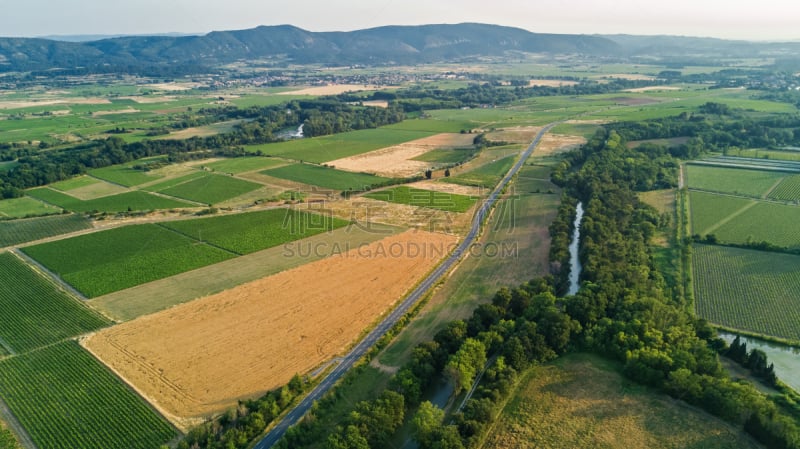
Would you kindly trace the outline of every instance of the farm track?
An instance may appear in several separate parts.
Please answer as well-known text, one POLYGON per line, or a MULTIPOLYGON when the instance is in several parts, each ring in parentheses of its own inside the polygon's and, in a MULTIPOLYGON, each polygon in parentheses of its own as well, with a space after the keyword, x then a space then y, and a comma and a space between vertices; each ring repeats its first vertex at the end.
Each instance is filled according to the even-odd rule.
POLYGON ((430 274, 374 329, 345 356, 342 360, 296 407, 291 410, 255 445, 253 449, 267 449, 276 444, 283 436, 290 426, 296 424, 311 409, 312 405, 329 391, 341 377, 349 371, 357 361, 371 349, 377 341, 393 327, 419 300, 433 286, 458 262, 478 236, 482 224, 501 192, 524 164, 545 134, 559 122, 554 122, 542 128, 522 155, 502 179, 476 213, 469 232, 451 255, 430 274))
POLYGON ((718 222, 709 228, 700 233, 703 235, 706 235, 712 233, 718 229, 736 218, 745 212, 758 204, 758 203, 754 201, 746 205, 718 222))

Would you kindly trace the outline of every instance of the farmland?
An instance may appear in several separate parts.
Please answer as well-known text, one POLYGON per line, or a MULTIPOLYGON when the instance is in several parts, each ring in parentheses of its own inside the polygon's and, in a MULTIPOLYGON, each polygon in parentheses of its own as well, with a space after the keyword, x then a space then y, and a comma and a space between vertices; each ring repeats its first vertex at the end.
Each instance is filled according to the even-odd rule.
POLYGON ((260 152, 266 155, 283 157, 298 161, 307 161, 315 163, 321 163, 356 155, 429 136, 437 133, 417 130, 410 131, 387 128, 361 130, 319 137, 244 147, 250 153, 260 152))
POLYGON ((532 368, 522 376, 517 390, 505 407, 482 447, 491 448, 545 447, 550 448, 614 448, 618 449, 668 447, 695 447, 709 449, 756 449, 761 447, 732 426, 727 425, 701 411, 675 401, 653 390, 632 383, 620 375, 617 366, 596 356, 581 354, 574 354, 562 357, 555 362, 532 368))
POLYGON ((195 239, 238 254, 247 254, 302 238, 333 230, 345 226, 348 222, 337 218, 310 213, 294 209, 274 209, 264 211, 179 221, 167 222, 163 226, 195 239))
POLYGON ((46 187, 31 189, 26 193, 30 196, 73 212, 88 213, 96 211, 101 212, 114 213, 130 211, 141 211, 190 207, 194 205, 175 199, 166 198, 139 191, 131 191, 115 195, 84 201, 74 197, 46 187))
POLYGON ((797 303, 800 292, 800 256, 709 245, 696 245, 693 257, 697 314, 711 322, 732 328, 796 341, 800 341, 800 310, 797 303))
POLYGON ((796 202, 800 201, 800 175, 787 176, 775 189, 770 192, 769 197, 774 199, 788 201, 796 202))
POLYGON ((476 202, 476 198, 462 195, 412 188, 405 186, 401 186, 374 192, 370 192, 364 195, 366 197, 389 202, 436 209, 452 212, 465 212, 471 208, 476 202))
POLYGON ((447 179, 446 182, 483 187, 491 187, 497 184, 513 165, 516 160, 516 156, 508 156, 482 166, 473 170, 458 174, 447 179))
POLYGON ((4 312, 0 316, 0 341, 5 342, 15 353, 21 353, 106 326, 108 321, 64 293, 51 282, 45 279, 26 265, 21 260, 9 253, 0 253, 0 308, 4 312))
POLYGON ((185 199, 210 205, 225 201, 244 194, 261 187, 261 185, 251 182, 227 176, 219 175, 207 175, 209 176, 199 177, 172 187, 160 190, 160 193, 167 195, 185 199))
POLYGON ((733 220, 728 221, 714 231, 719 241, 741 244, 749 242, 760 242, 764 241, 779 246, 794 249, 800 248, 800 229, 797 225, 800 221, 800 207, 763 202, 759 202, 754 206, 744 211, 733 220))
POLYGON ((0 200, 0 220, 5 219, 12 219, 38 216, 51 215, 62 212, 60 208, 36 200, 28 197, 0 200))
POLYGON ((366 188, 378 186, 385 184, 389 179, 368 174, 348 172, 311 164, 293 164, 286 166, 262 171, 261 173, 273 177, 334 190, 360 190, 366 188))
POLYGON ((219 410, 236 403, 237 398, 255 396, 286 383, 295 373, 304 373, 339 353, 394 303, 444 256, 442 252, 456 242, 454 237, 420 231, 403 233, 223 292, 125 323, 95 334, 86 344, 91 350, 169 412, 179 416, 198 416, 219 410), (186 372, 187 363, 193 367, 191 373, 186 372))
POLYGON ((471 149, 435 149, 412 159, 424 162, 429 162, 441 164, 460 164, 472 158, 477 152, 477 150, 471 149))
POLYGON ((22 355, 0 361, 0 395, 40 449, 152 449, 171 440, 176 434, 174 429, 116 377, 76 343, 71 341, 61 343, 22 355))
POLYGON ((225 260, 235 256, 229 252, 197 242, 190 238, 153 224, 145 224, 122 227, 24 248, 24 252, 45 266, 88 297, 94 297, 225 260))
POLYGON ((742 211, 755 205, 755 201, 749 199, 719 195, 709 193, 692 191, 690 195, 691 215, 692 233, 702 235, 713 233, 724 220, 742 211))
POLYGON ((688 164, 686 166, 688 184, 690 188, 715 192, 735 194, 748 197, 763 198, 786 177, 786 173, 734 168, 727 168, 688 164))
POLYGON ((4 247, 37 240, 68 233, 75 232, 91 228, 91 222, 82 216, 71 214, 66 215, 61 215, 19 220, 0 221, 0 247, 4 247))
POLYGON ((132 168, 131 164, 123 164, 91 170, 88 173, 94 177, 99 178, 109 182, 121 185, 126 187, 130 187, 154 181, 162 177, 151 172, 147 172, 132 168))
POLYGON ((226 173, 237 174, 250 171, 261 170, 276 167, 287 163, 280 159, 260 157, 242 157, 240 158, 227 159, 205 164, 205 166, 216 171, 226 173))

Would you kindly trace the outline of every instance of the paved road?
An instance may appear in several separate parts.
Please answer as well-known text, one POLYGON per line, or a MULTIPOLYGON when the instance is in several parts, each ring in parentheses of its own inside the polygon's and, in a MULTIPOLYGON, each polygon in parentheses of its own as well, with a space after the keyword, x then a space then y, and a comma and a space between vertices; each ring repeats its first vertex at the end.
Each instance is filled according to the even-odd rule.
POLYGON ((271 447, 282 438, 288 428, 298 422, 307 412, 311 407, 314 401, 321 399, 328 391, 387 331, 391 329, 432 286, 436 284, 443 275, 448 272, 469 249, 474 242, 479 233, 482 222, 501 192, 523 165, 540 141, 543 135, 559 122, 546 126, 540 131, 518 161, 510 170, 481 206, 475 215, 469 232, 453 253, 413 290, 400 305, 393 310, 385 319, 348 353, 336 367, 255 446, 255 449, 266 449, 271 447))

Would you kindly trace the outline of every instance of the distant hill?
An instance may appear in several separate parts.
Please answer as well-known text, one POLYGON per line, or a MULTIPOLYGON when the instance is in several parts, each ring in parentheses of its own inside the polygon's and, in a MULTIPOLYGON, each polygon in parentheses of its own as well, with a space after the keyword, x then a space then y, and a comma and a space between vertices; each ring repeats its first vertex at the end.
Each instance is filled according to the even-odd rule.
POLYGON ((693 62, 693 58, 712 58, 769 56, 778 58, 793 57, 800 52, 800 43, 760 43, 704 38, 666 36, 586 35, 543 34, 512 27, 472 23, 450 25, 390 26, 347 32, 312 32, 288 25, 258 27, 253 29, 230 31, 217 31, 202 35, 125 36, 95 40, 88 36, 61 37, 57 40, 38 38, 0 38, 0 71, 42 71, 56 68, 72 70, 137 72, 155 68, 189 72, 236 61, 281 58, 297 63, 364 64, 406 64, 463 60, 471 57, 494 56, 515 52, 558 54, 573 54, 645 61, 693 62))
POLYGON ((286 58, 298 63, 415 63, 462 59, 466 57, 500 55, 508 51, 610 55, 619 50, 618 44, 599 36, 540 34, 516 28, 482 24, 465 23, 454 25, 392 26, 347 32, 311 32, 290 25, 266 26, 245 30, 212 32, 201 36, 128 36, 82 42, 69 42, 45 39, 13 38, 0 38, 0 71, 48 70, 54 68, 175 65, 186 64, 209 66, 249 59, 286 58))

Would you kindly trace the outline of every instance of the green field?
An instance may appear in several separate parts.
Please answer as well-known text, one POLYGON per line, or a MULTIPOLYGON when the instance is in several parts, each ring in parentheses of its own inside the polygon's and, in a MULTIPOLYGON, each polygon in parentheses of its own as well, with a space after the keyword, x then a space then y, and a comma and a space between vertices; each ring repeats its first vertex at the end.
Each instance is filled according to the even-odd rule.
POLYGON ((654 448, 756 449, 761 447, 735 427, 659 392, 631 382, 620 374, 620 367, 597 356, 585 354, 565 355, 551 363, 531 368, 521 376, 520 382, 481 447, 488 448, 609 449, 654 448))
POLYGON ((389 181, 389 179, 368 174, 343 171, 317 165, 307 164, 294 164, 263 171, 259 173, 278 178, 334 190, 359 190, 368 189, 383 185, 389 181))
POLYGON ((23 251, 55 273, 86 296, 93 297, 152 281, 235 257, 232 253, 204 244, 154 224, 128 226, 23 248, 23 251))
POLYGON ((494 188, 513 166, 516 160, 516 156, 508 156, 489 163, 470 171, 462 173, 446 178, 446 182, 465 185, 490 188, 494 188))
POLYGON ((247 254, 346 226, 349 222, 333 217, 309 213, 293 209, 273 209, 264 211, 179 221, 165 222, 161 225, 195 239, 239 254, 247 254))
POLYGON ((0 311, 0 337, 14 352, 21 353, 104 327, 108 321, 64 293, 51 282, 43 278, 15 256, 9 253, 0 253, 0 311))
POLYGON ((786 173, 744 169, 715 167, 699 165, 687 164, 686 168, 688 188, 760 198, 765 197, 769 191, 782 181, 786 177, 786 173))
POLYGON ((161 197, 142 191, 132 191, 85 201, 46 187, 28 190, 26 193, 30 196, 70 211, 82 213, 100 212, 115 213, 130 211, 140 211, 192 207, 193 205, 179 200, 161 197))
POLYGON ((800 206, 787 205, 763 202, 759 202, 754 206, 747 209, 733 219, 723 224, 714 232, 720 241, 741 244, 749 241, 756 242, 766 241, 777 246, 800 250, 800 206))
POLYGON ((5 219, 12 219, 39 216, 57 214, 61 212, 60 208, 39 201, 28 197, 0 200, 0 220, 5 219))
POLYGON ((400 186, 384 190, 374 192, 370 192, 364 195, 365 197, 395 203, 437 209, 452 212, 464 212, 470 209, 478 199, 463 195, 412 188, 405 186, 400 186))
POLYGON ((20 220, 0 221, 0 247, 10 246, 32 241, 91 228, 91 223, 85 218, 78 215, 70 214, 20 220))
POLYGON ((209 176, 199 177, 190 181, 165 189, 158 191, 163 194, 211 205, 231 199, 262 187, 262 185, 224 175, 207 175, 209 176))
POLYGON ((144 171, 131 168, 130 164, 118 165, 97 169, 90 170, 89 174, 100 179, 127 187, 130 187, 154 181, 163 177, 150 172, 144 171))
POLYGON ((271 168, 286 164, 286 162, 280 159, 260 157, 242 157, 238 158, 227 159, 207 164, 204 166, 214 170, 226 173, 236 174, 246 172, 271 168))
POLYGON ((21 449, 11 431, 5 428, 4 424, 0 420, 0 449, 21 449))
POLYGON ((210 176, 209 173, 202 171, 195 171, 188 174, 163 181, 143 187, 141 189, 151 192, 159 192, 182 184, 193 180, 210 176))
POLYGON ((703 192, 691 191, 689 193, 691 216, 691 228, 693 234, 698 234, 702 236, 712 233, 727 219, 731 216, 735 218, 735 214, 741 213, 748 208, 753 207, 756 202, 749 199, 715 194, 703 192))
POLYGON ((106 368, 74 341, 60 343, 23 355, 0 361, 0 395, 40 449, 154 449, 174 438, 177 432, 142 399, 106 368))
POLYGON ((78 188, 85 187, 101 182, 97 179, 89 176, 80 176, 66 180, 57 182, 50 185, 50 187, 61 191, 66 191, 73 190, 78 188))
POLYGON ((270 156, 279 156, 299 161, 306 161, 321 163, 368 152, 374 150, 434 135, 437 132, 430 132, 414 130, 402 130, 387 128, 368 129, 319 137, 293 140, 284 142, 244 147, 247 151, 253 153, 257 152, 270 156))
POLYGON ((463 131, 468 131, 474 128, 480 127, 481 123, 467 119, 461 120, 455 120, 431 118, 407 120, 401 122, 383 127, 387 129, 413 131, 422 131, 436 133, 457 133, 463 131))
POLYGON ((710 245, 694 245, 693 265, 696 305, 698 315, 716 324, 751 332, 800 341, 800 309, 797 304, 800 293, 800 256, 710 245))
POLYGON ((472 158, 478 151, 477 149, 467 148, 463 149, 435 149, 412 159, 415 160, 425 162, 430 162, 444 164, 457 164, 462 163, 472 158))
POLYGON ((769 197, 770 198, 787 201, 793 201, 795 202, 800 201, 800 175, 787 176, 775 189, 770 192, 769 197))

